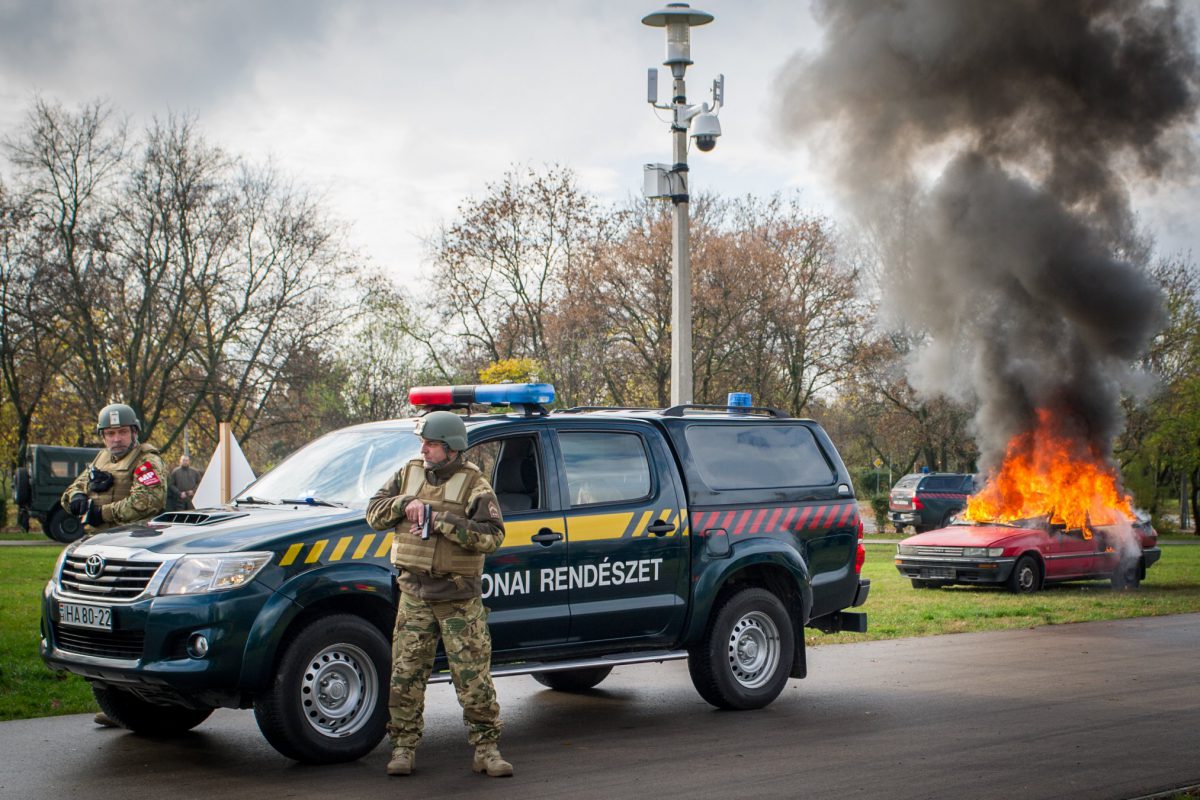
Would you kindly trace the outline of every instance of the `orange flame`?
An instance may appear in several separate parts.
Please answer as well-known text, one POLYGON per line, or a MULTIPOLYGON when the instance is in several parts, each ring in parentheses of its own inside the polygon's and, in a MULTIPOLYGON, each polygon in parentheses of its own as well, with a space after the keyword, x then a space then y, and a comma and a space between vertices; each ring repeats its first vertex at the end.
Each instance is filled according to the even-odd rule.
POLYGON ((1104 525, 1116 522, 1117 513, 1133 520, 1132 499, 1121 491, 1115 469, 1091 448, 1061 434, 1062 427, 1048 409, 1039 409, 1037 429, 1012 437, 1000 469, 989 477, 984 487, 969 499, 963 517, 973 522, 1008 522, 1048 515, 1052 523, 1065 525, 1069 528, 1083 528, 1085 524, 1104 525))

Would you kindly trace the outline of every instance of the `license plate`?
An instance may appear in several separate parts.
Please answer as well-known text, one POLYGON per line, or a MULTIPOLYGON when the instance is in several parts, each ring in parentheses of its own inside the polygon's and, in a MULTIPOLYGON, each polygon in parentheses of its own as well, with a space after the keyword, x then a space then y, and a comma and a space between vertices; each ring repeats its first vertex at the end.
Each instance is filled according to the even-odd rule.
POLYGON ((955 570, 950 568, 926 568, 921 570, 921 577, 931 579, 954 579, 956 576, 955 570))
POLYGON ((112 630, 112 613, 110 608, 70 603, 59 603, 59 621, 62 625, 110 631, 112 630))

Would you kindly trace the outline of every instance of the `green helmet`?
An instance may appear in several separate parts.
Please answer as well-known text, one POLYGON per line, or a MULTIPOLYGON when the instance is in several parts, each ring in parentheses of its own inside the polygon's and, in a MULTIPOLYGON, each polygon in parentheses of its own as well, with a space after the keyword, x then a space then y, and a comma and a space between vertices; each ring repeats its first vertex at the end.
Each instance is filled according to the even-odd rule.
POLYGON ((99 413, 96 430, 99 434, 104 428, 129 426, 140 430, 140 423, 135 412, 129 405, 117 403, 105 406, 99 413))
POLYGON ((426 441, 440 441, 452 450, 461 452, 467 449, 466 427, 460 416, 448 411, 434 411, 416 420, 414 433, 426 441))

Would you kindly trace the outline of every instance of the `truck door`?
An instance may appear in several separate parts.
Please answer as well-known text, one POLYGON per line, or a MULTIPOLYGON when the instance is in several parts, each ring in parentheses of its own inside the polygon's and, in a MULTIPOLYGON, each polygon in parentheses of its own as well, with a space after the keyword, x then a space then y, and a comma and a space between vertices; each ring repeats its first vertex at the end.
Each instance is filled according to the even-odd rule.
POLYGON ((649 426, 608 422, 601 430, 559 422, 556 431, 567 520, 568 564, 553 575, 552 590, 567 593, 571 611, 570 641, 587 642, 628 640, 648 646, 667 643, 675 637, 686 610, 687 574, 687 518, 673 478, 672 463, 660 435, 649 426))
POLYGON ((512 431, 506 427, 505 435, 481 441, 468 451, 467 460, 479 466, 494 488, 505 521, 506 537, 501 547, 487 558, 482 583, 482 599, 489 612, 489 624, 495 652, 561 644, 568 638, 569 612, 566 594, 548 594, 541 589, 540 576, 547 572, 552 574, 567 564, 566 525, 559 503, 558 473, 547 437, 536 431, 512 431))

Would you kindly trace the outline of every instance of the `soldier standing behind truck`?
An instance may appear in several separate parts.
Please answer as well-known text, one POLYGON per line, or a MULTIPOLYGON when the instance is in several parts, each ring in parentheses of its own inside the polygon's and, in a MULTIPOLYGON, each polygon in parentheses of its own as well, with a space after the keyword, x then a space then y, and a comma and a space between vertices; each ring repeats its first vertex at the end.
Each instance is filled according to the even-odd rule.
MULTIPOLYGON (((139 442, 140 422, 132 408, 124 404, 110 404, 102 409, 98 415, 97 432, 103 437, 104 449, 64 492, 60 501, 63 508, 86 524, 94 532, 118 525, 148 519, 162 512, 166 501, 165 466, 155 446, 139 442)), ((96 724, 108 727, 118 727, 102 710, 94 716, 96 724)))
POLYGON ((414 432, 422 438, 421 458, 409 461, 370 499, 365 519, 376 530, 395 528, 391 559, 400 572, 397 581, 400 591, 393 644, 388 730, 394 749, 386 770, 389 775, 409 775, 413 770, 415 750, 422 736, 425 688, 433 666, 438 638, 442 638, 451 675, 469 732, 468 741, 475 746, 473 770, 494 777, 512 776, 512 765, 501 757, 497 744, 500 733, 499 706, 490 674, 491 640, 481 594, 484 555, 496 551, 505 537, 504 525, 496 496, 478 468, 462 459, 467 443, 465 423, 454 413, 437 410, 418 420, 414 432))

